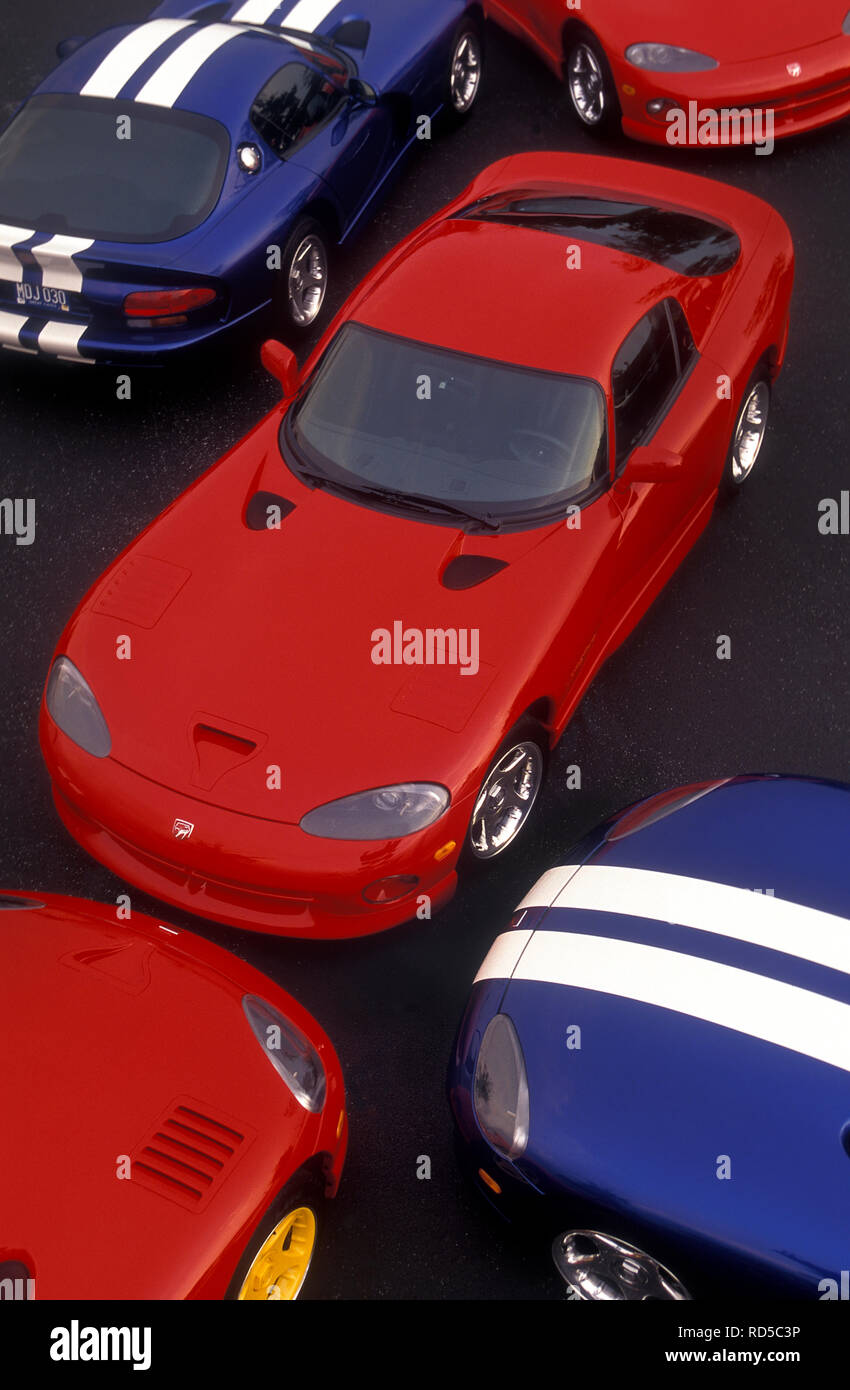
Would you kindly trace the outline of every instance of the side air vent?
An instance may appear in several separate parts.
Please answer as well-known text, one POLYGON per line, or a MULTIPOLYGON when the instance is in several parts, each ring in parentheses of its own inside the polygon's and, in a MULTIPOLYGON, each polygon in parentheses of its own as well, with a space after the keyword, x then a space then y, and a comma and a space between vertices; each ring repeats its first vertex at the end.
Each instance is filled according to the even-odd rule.
POLYGON ((368 44, 371 31, 371 25, 368 21, 360 19, 354 19, 343 22, 332 34, 334 44, 364 53, 368 44))
POLYGON ((444 587, 450 590, 464 590, 472 588, 484 582, 508 566, 507 562, 483 555, 468 555, 464 554, 456 557, 450 561, 443 573, 441 581, 444 587))
POLYGON ((207 1106, 202 1110, 189 1100, 174 1102, 148 1137, 131 1156, 132 1182, 192 1210, 199 1210, 207 1203, 222 1184, 250 1141, 250 1135, 219 1117, 212 1116, 207 1106))
POLYGON ((244 520, 247 527, 256 531, 277 530, 277 523, 289 515, 295 508, 295 504, 281 496, 270 492, 258 491, 251 498, 246 508, 244 520))
POLYGON ((44 903, 25 897, 19 897, 8 894, 0 894, 0 911, 5 910, 27 910, 40 909, 44 907, 44 903))

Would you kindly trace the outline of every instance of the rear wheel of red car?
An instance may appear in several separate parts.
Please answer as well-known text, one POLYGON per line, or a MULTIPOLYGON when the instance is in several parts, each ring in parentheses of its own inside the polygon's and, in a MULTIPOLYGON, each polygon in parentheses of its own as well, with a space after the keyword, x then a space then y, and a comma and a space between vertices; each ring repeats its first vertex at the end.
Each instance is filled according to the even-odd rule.
POLYGON ((581 125, 594 134, 607 135, 614 133, 619 127, 621 112, 613 76, 602 47, 590 31, 576 30, 568 38, 565 45, 564 77, 571 108, 581 125))
POLYGON ((534 720, 526 719, 519 724, 498 749, 483 781, 474 805, 464 849, 464 859, 468 868, 492 860, 511 848, 531 817, 545 778, 548 756, 548 741, 545 731, 534 720))
POLYGON ((319 317, 327 294, 329 275, 328 237, 322 225, 313 218, 305 217, 296 222, 283 251, 274 302, 275 317, 284 328, 297 335, 308 332, 319 317))
POLYGON ((444 100, 447 124, 458 124, 470 115, 479 96, 483 69, 483 36, 480 26, 471 20, 466 20, 456 30, 452 43, 450 60, 445 85, 444 100))
POLYGON ((767 369, 762 364, 753 374, 744 393, 729 448, 721 489, 728 496, 735 495, 752 474, 761 453, 767 431, 771 399, 771 385, 767 369))
POLYGON ((314 1257, 319 1230, 322 1199, 320 1183, 312 1177, 302 1174, 287 1185, 260 1221, 242 1257, 226 1294, 227 1300, 250 1301, 292 1301, 299 1297, 314 1257))

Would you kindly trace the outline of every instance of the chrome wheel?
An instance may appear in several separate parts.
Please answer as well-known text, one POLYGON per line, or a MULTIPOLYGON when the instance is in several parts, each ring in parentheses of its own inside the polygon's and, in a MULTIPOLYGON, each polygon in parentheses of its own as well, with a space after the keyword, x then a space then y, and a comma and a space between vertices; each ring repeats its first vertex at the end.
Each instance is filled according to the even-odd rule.
POLYGON ((743 483, 750 475, 755 465, 762 447, 766 433, 770 400, 770 390, 767 382, 761 379, 752 386, 740 414, 733 443, 731 467, 733 481, 737 484, 743 483))
POLYGON ((455 112, 460 115, 466 114, 474 104, 479 89, 481 77, 481 49, 478 37, 473 32, 466 32, 458 39, 452 59, 449 86, 452 105, 455 112))
POLYGON ((592 1231, 572 1231, 559 1236, 554 1242, 552 1251, 555 1264, 566 1284, 571 1298, 587 1301, 690 1301, 690 1296, 680 1280, 651 1257, 633 1246, 601 1233, 592 1231))
POLYGON ((298 327, 308 327, 315 321, 322 307, 327 287, 328 273, 327 255, 324 244, 318 235, 311 232, 304 237, 294 252, 290 264, 288 278, 288 305, 292 320, 298 327))
POLYGON ((571 51, 568 63, 567 84, 574 109, 584 124, 594 127, 601 123, 606 113, 607 104, 604 74, 594 51, 585 43, 580 43, 571 51))
POLYGON ((473 854, 479 859, 490 859, 502 852, 511 844, 530 815, 543 781, 544 765, 543 753, 537 743, 529 740, 518 743, 505 753, 488 774, 475 804, 470 825, 470 843, 473 854))

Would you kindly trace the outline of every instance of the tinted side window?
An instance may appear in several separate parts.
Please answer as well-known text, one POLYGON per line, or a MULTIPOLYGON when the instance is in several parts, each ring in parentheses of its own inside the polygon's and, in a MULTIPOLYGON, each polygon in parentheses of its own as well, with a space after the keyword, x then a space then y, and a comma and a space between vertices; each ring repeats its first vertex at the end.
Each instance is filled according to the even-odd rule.
POLYGON ((615 360, 612 377, 616 440, 616 464, 618 469, 636 446, 676 384, 678 376, 676 351, 664 305, 657 305, 645 316, 628 335, 615 360))
POLYGON ((289 63, 271 78, 255 99, 251 112, 251 122, 259 134, 279 156, 284 156, 327 119, 341 98, 339 90, 321 74, 302 63, 289 63))
POLYGON ((679 359, 679 369, 681 376, 686 373, 697 354, 696 348, 683 310, 680 304, 674 299, 666 300, 672 319, 675 338, 679 359))

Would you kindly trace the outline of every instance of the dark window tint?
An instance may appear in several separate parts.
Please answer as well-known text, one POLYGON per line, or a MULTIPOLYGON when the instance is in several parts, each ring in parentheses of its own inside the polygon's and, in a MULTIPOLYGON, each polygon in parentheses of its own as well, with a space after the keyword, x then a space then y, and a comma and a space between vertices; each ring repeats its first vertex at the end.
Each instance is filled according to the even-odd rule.
POLYGON ((734 232, 726 226, 681 210, 581 196, 519 194, 515 191, 486 198, 466 209, 460 216, 478 220, 490 220, 528 227, 603 245, 661 265, 683 275, 697 277, 724 273, 734 265, 740 253, 740 243, 734 232))
POLYGON ((51 95, 33 98, 20 112, 0 138, 0 221, 41 231, 120 242, 154 242, 170 240, 191 230, 208 216, 220 195, 230 147, 227 131, 215 121, 192 113, 77 97, 51 95), (117 139, 117 117, 129 119, 130 138, 117 139))
POLYGON ((671 317, 679 361, 679 368, 680 374, 684 375, 697 355, 696 349, 685 314, 680 304, 674 298, 666 301, 671 317))
POLYGON ((256 130, 276 154, 283 156, 291 151, 327 119, 341 100, 340 88, 322 74, 305 64, 293 62, 280 69, 258 95, 252 107, 251 120, 256 130))
POLYGON ((616 357, 612 375, 616 444, 616 462, 618 469, 641 440, 675 387, 678 377, 676 353, 667 315, 663 305, 658 305, 645 315, 627 337, 616 357))

